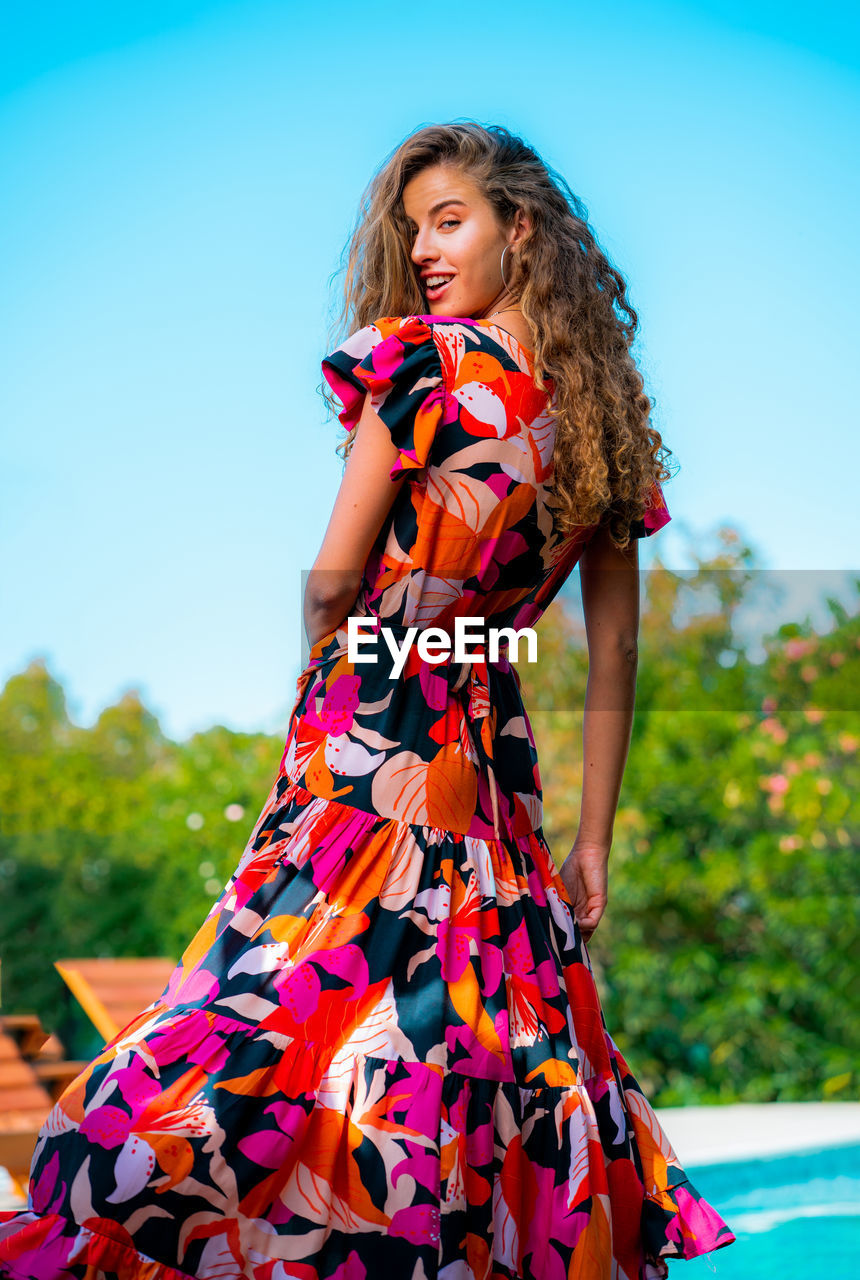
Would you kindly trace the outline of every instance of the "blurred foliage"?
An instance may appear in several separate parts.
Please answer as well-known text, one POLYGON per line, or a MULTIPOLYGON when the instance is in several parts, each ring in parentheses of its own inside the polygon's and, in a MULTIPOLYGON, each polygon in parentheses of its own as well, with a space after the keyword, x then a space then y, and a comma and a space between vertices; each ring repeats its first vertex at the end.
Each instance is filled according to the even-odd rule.
POLYGON ((237 864, 276 775, 283 744, 271 736, 238 734, 218 726, 178 744, 166 738, 135 692, 126 693, 116 705, 105 709, 90 729, 70 723, 63 690, 39 659, 8 681, 0 696, 0 948, 3 1013, 35 1011, 64 1040, 69 1056, 85 1056, 101 1047, 53 966, 54 959, 105 956, 170 956, 177 960, 237 864))
MULTIPOLYGON (((589 947, 610 1032, 656 1105, 857 1097, 860 1042, 855 965, 858 886, 859 615, 830 598, 831 627, 818 634, 809 621, 778 624, 766 637, 764 660, 751 661, 737 631, 740 612, 769 584, 733 531, 723 530, 723 550, 688 574, 670 573, 657 559, 644 581, 635 721, 610 858, 610 905, 589 947)), ((276 777, 283 739, 213 728, 182 743, 169 741, 133 691, 86 729, 70 723, 63 690, 41 661, 34 661, 0 692, 0 949, 4 1012, 36 1010, 66 1041, 70 1056, 90 1057, 99 1047, 52 966, 53 959, 107 955, 180 955, 235 867, 276 777)), ((538 625, 540 662, 518 666, 542 764, 546 837, 560 864, 576 835, 581 791, 581 714, 589 669, 583 628, 559 598, 538 625)))
MULTIPOLYGON (((752 662, 738 636, 738 619, 745 604, 776 586, 775 575, 752 569, 749 550, 727 528, 720 554, 687 574, 672 573, 655 558, 643 602, 635 719, 610 856, 609 906, 589 946, 609 1029, 643 1087, 658 1105, 856 1098, 860 1079, 860 1014, 856 976, 860 830, 858 750, 860 746, 860 618, 833 597, 825 600, 832 624, 819 635, 809 621, 780 623, 764 637, 764 660, 752 662)), ((568 853, 577 830, 582 779, 581 726, 588 667, 584 630, 554 604, 542 621, 565 669, 556 699, 541 666, 520 671, 541 759, 547 838, 559 865, 568 853)))

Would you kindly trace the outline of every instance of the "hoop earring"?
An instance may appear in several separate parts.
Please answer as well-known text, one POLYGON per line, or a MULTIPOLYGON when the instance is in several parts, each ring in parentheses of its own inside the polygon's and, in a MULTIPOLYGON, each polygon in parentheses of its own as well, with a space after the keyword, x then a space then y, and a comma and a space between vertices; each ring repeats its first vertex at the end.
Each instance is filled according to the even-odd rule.
POLYGON ((505 254, 511 246, 506 245, 502 252, 500 263, 500 269, 503 285, 505 289, 509 288, 508 283, 505 279, 503 267, 505 254))

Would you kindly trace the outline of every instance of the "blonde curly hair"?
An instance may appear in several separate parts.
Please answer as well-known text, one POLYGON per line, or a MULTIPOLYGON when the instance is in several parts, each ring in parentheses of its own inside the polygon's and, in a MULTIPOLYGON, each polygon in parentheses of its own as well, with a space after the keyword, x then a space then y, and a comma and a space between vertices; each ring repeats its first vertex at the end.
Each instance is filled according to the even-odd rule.
MULTIPOLYGON (((421 127, 397 146, 371 180, 362 196, 355 226, 347 245, 341 310, 330 332, 331 346, 356 329, 385 316, 429 314, 411 251, 412 238, 402 199, 405 186, 416 174, 433 165, 447 165, 471 179, 492 207, 502 229, 511 229, 518 208, 530 216, 531 227, 514 254, 509 284, 529 328, 537 389, 548 391, 547 413, 557 418, 551 493, 562 534, 603 523, 617 548, 628 546, 630 523, 642 519, 655 483, 661 484, 673 474, 665 464, 671 453, 650 420, 653 405, 630 351, 639 319, 627 296, 625 281, 598 245, 583 204, 564 181, 521 139, 500 125, 485 126, 470 120, 421 127)), ((329 387, 321 385, 322 395, 334 413, 337 406, 329 387)), ((355 427, 337 449, 348 457, 355 427)))

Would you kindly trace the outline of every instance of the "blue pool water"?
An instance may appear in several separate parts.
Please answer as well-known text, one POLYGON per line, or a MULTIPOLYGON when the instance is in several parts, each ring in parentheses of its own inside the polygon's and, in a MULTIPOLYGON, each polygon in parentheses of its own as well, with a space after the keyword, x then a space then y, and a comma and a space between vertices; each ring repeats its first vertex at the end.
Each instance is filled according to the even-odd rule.
POLYGON ((668 1260, 671 1280, 785 1280, 842 1280, 860 1273, 860 1145, 856 1144, 796 1153, 790 1155, 698 1167, 685 1164, 687 1175, 700 1193, 716 1208, 737 1237, 736 1243, 691 1261, 668 1260))

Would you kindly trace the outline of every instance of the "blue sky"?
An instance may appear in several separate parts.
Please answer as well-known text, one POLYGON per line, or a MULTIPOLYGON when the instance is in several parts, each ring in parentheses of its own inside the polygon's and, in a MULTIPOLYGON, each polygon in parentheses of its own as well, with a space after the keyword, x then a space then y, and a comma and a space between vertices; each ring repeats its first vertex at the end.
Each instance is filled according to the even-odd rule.
POLYGON ((438 7, 342 4, 161 2, 118 6, 81 2, 5 7, 0 22, 0 235, 3 287, 0 291, 0 592, 0 684, 39 654, 65 686, 73 719, 84 725, 132 686, 174 737, 217 724, 284 733, 301 657, 301 574, 315 559, 342 471, 334 449, 341 433, 317 394, 332 299, 330 285, 367 179, 400 140, 423 123, 464 117, 504 124, 523 135, 583 198, 601 243, 625 276, 643 328, 637 354, 656 403, 655 420, 681 469, 665 490, 674 521, 641 551, 681 570, 717 549, 716 529, 730 523, 756 548, 761 568, 809 585, 858 569, 857 250, 860 23, 854 6, 716 3, 552 4, 438 7))

